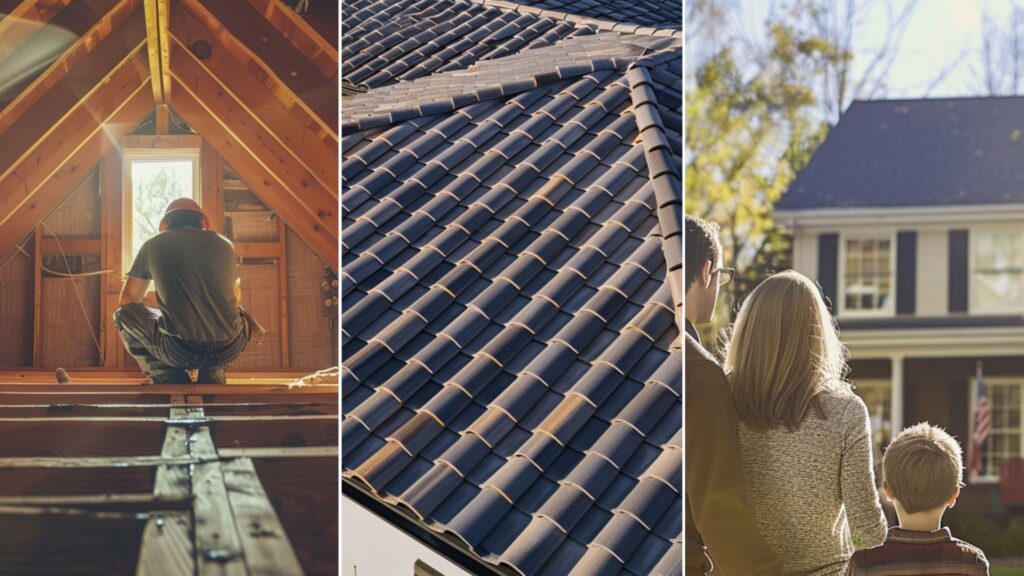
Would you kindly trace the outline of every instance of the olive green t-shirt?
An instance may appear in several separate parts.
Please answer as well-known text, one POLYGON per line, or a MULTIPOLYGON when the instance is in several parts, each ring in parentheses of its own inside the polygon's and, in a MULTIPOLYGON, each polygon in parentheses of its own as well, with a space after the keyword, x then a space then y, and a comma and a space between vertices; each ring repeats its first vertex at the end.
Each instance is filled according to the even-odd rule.
POLYGON ((127 275, 142 279, 154 281, 159 305, 162 311, 161 328, 166 332, 186 340, 198 342, 221 342, 233 340, 240 332, 242 325, 234 294, 234 285, 238 276, 236 256, 231 242, 214 231, 206 231, 195 228, 177 228, 161 232, 144 243, 127 275))

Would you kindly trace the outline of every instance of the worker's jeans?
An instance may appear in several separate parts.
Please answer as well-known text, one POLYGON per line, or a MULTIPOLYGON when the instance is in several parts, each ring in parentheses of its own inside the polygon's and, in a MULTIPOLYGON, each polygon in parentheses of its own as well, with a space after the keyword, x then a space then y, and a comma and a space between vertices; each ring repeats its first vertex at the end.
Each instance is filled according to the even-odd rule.
POLYGON ((155 384, 186 384, 190 382, 186 369, 199 369, 198 384, 226 384, 226 367, 243 352, 248 342, 245 329, 236 340, 228 345, 219 345, 204 352, 202 343, 185 342, 160 330, 157 323, 162 314, 159 309, 150 308, 140 303, 124 305, 114 313, 113 319, 128 352, 138 363, 143 372, 155 384))

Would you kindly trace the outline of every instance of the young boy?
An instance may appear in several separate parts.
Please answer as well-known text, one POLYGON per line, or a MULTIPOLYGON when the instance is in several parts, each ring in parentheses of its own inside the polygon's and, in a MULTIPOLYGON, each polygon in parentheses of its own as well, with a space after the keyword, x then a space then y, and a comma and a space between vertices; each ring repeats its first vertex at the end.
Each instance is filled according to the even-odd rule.
POLYGON ((951 536, 949 529, 940 525, 943 512, 955 504, 962 484, 962 453, 959 443, 941 428, 924 422, 905 429, 890 443, 883 457, 883 492, 894 503, 900 524, 890 529, 886 541, 881 546, 855 552, 847 569, 846 575, 988 575, 988 562, 982 550, 951 536))

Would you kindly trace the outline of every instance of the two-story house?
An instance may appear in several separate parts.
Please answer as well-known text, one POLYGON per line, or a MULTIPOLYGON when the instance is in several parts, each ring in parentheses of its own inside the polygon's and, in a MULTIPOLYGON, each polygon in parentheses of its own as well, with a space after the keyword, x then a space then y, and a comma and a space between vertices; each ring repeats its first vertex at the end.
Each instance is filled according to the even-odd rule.
POLYGON ((793 268, 819 281, 832 302, 843 340, 851 352, 851 377, 871 413, 876 446, 884 446, 901 427, 925 420, 944 426, 961 441, 969 465, 979 362, 991 410, 991 432, 984 448, 981 474, 970 474, 961 501, 962 508, 997 514, 1023 491, 1016 468, 1024 454, 1024 253, 1024 97, 874 101, 854 102, 778 204, 775 218, 793 233, 793 268))

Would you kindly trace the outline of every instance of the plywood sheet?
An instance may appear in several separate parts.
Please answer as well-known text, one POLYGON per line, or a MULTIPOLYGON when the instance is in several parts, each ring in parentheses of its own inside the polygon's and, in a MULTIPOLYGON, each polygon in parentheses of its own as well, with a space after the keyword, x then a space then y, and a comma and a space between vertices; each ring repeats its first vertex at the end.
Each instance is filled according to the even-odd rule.
POLYGON ((79 238, 99 238, 101 233, 101 224, 99 186, 99 172, 98 168, 91 171, 67 198, 66 198, 50 213, 43 219, 46 225, 43 229, 44 237, 79 238))
POLYGON ((290 367, 317 370, 338 364, 332 332, 337 329, 337 323, 331 324, 330 320, 323 315, 321 283, 324 277, 324 262, 288 228, 286 237, 287 285, 287 298, 290 362, 290 367))
POLYGON ((243 354, 231 366, 235 368, 277 368, 281 367, 280 354, 280 320, 278 268, 276 262, 267 264, 244 264, 239 267, 243 305, 268 332, 259 346, 251 343, 243 354))
POLYGON ((76 278, 78 296, 70 278, 44 277, 42 287, 42 314, 41 323, 42 345, 40 363, 42 368, 96 366, 100 364, 99 353, 93 337, 98 337, 100 304, 99 295, 100 280, 98 276, 76 278), (79 294, 85 309, 79 304, 79 294), (90 335, 90 323, 93 330, 97 330, 90 335))
MULTIPOLYGON (((32 366, 33 295, 33 286, 34 268, 32 260, 23 254, 18 253, 0 268, 0 344, 0 368, 32 366)), ((31 244, 25 248, 31 253, 31 244)))

